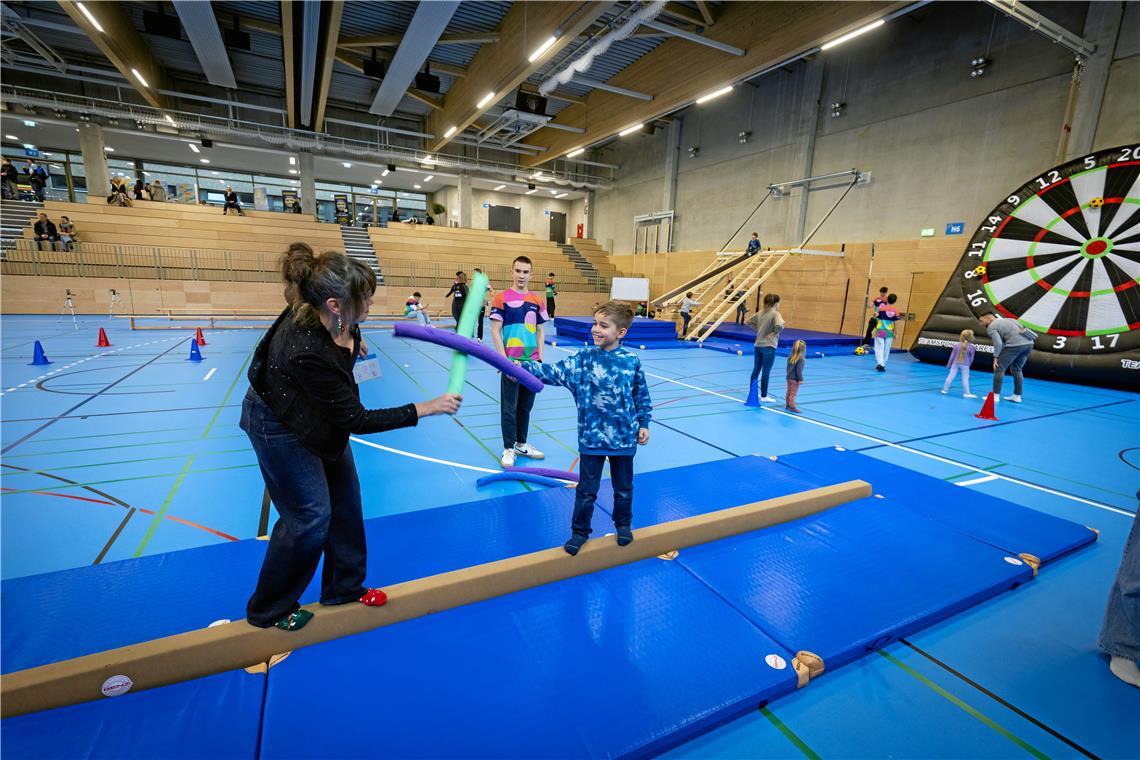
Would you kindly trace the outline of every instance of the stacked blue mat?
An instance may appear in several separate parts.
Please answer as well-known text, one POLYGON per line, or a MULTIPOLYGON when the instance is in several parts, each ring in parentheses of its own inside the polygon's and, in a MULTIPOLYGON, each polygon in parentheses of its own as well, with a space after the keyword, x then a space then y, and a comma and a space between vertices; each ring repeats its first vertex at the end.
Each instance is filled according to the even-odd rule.
MULTIPOLYGON (((796 689, 791 660, 799 649, 816 653, 829 670, 1034 577, 1017 554, 1032 553, 1046 563, 1096 539, 1090 529, 851 452, 827 449, 772 460, 745 457, 638 475, 635 528, 861 477, 874 485, 878 495, 771 529, 681 551, 675 560, 653 559, 443 612, 429 617, 293 652, 265 676, 233 671, 189 683, 3 720, 2 751, 12 757, 353 757, 374 755, 418 757, 634 757, 654 755, 796 689)), ((3 668, 6 672, 207 625, 217 618, 239 618, 266 545, 248 541, 4 582, 3 668)), ((554 489, 369 520, 369 580, 385 585, 558 545, 564 538, 573 505, 572 489, 554 489)), ((608 517, 599 510, 594 525, 600 540, 608 517)), ((608 481, 598 503, 610 504, 608 481)))
MULTIPOLYGON (((635 317, 624 340, 626 345, 677 343, 677 328, 673 322, 635 317)), ((566 341, 592 344, 591 330, 593 323, 593 317, 554 317, 554 333, 560 342, 566 341)))

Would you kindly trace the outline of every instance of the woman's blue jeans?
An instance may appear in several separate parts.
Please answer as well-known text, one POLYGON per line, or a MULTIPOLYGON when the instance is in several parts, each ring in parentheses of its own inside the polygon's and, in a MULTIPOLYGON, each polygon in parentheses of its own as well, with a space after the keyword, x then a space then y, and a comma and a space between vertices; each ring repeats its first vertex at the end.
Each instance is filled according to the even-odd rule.
MULTIPOLYGON (((1124 551, 1121 563, 1109 595, 1099 643, 1102 648, 1111 655, 1126 658, 1140 663, 1140 515, 1134 519, 1124 551)), ((1136 495, 1140 501, 1140 492, 1136 495)))
POLYGON ((279 514, 271 535, 255 591, 247 603, 247 620, 257 627, 267 627, 299 607, 299 599, 314 576, 323 553, 324 557, 320 603, 332 605, 357 600, 365 592, 366 548, 359 483, 350 444, 333 463, 323 460, 305 448, 251 388, 243 401, 241 428, 247 433, 256 454, 269 495, 279 514))
POLYGON ((750 380, 750 387, 756 383, 758 375, 761 383, 759 394, 761 398, 768 396, 768 389, 771 372, 776 356, 776 349, 771 347, 755 347, 754 352, 754 365, 750 380))

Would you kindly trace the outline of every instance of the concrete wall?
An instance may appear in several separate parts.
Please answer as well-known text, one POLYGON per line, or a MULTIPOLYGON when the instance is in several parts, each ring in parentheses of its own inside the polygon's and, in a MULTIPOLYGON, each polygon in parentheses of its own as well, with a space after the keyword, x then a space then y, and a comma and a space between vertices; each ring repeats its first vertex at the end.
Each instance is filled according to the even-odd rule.
MULTIPOLYGON (((947 222, 966 221, 967 233, 987 211, 1027 179, 1054 164, 1073 64, 1072 53, 982 3, 936 3, 892 22, 866 36, 742 86, 722 98, 677 114, 682 121, 674 250, 718 250, 763 198, 769 183, 834 172, 855 168, 872 172, 872 182, 856 187, 812 242, 916 238, 922 228, 934 227, 941 239, 947 222), (811 69, 822 65, 821 106, 814 128, 815 145, 808 162, 805 150, 811 131, 811 69), (993 61, 982 77, 970 78, 972 58, 985 55, 993 61), (834 101, 847 103, 840 118, 829 115, 834 101), (745 145, 738 140, 741 131, 752 133, 745 145), (700 148, 690 159, 689 147, 700 148)), ((595 238, 612 253, 630 253, 633 247, 633 215, 662 210, 667 128, 624 138, 601 150, 597 159, 621 165, 621 178, 615 190, 597 193, 595 238)), ((1127 3, 1116 44, 1093 149, 1140 142, 1140 4, 1127 3)), ((803 193, 798 188, 789 196, 769 200, 729 247, 742 248, 748 232, 758 231, 765 245, 793 244, 803 193)), ((1043 9, 1050 18, 1079 34, 1083 32, 1088 3, 1048 3, 1043 9)), ((822 217, 841 191, 820 188, 809 195, 806 219, 808 230, 822 217)))
MULTIPOLYGON (((549 235, 549 218, 545 214, 547 210, 567 214, 567 234, 572 236, 577 222, 584 222, 581 212, 572 222, 571 203, 566 200, 556 200, 546 191, 541 191, 529 196, 516 193, 496 192, 474 188, 472 192, 472 229, 488 229, 489 208, 485 208, 483 204, 511 206, 520 208, 520 231, 546 241, 549 235)), ((459 219, 458 187, 450 186, 434 193, 435 201, 447 207, 446 221, 436 219, 439 224, 458 225, 459 219)))

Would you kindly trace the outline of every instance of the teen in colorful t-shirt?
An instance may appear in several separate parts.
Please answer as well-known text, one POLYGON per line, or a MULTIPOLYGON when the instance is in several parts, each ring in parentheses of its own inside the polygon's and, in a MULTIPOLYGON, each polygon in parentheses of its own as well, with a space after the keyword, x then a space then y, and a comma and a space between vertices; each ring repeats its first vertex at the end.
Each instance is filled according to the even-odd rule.
MULTIPOLYGON (((512 262, 512 287, 499 292, 492 301, 490 318, 494 346, 500 354, 517 361, 524 359, 541 362, 544 343, 543 323, 549 319, 540 296, 527 290, 532 272, 532 263, 528 257, 520 256, 512 262)), ((501 425, 504 447, 500 462, 504 468, 513 467, 518 455, 534 459, 543 459, 545 455, 527 443, 530 413, 534 403, 535 394, 505 374, 501 376, 501 425)))

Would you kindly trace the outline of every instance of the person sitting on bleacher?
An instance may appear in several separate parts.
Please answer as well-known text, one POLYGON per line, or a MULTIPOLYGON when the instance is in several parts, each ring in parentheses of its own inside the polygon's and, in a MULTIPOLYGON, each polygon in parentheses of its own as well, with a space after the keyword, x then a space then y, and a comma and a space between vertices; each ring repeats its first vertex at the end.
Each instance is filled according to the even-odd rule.
POLYGON ((44 249, 44 242, 49 243, 49 250, 56 250, 56 244, 60 239, 56 225, 48 219, 47 213, 38 213, 38 220, 34 225, 34 233, 40 250, 44 249))
POLYGON ((160 182, 157 178, 147 189, 151 200, 157 202, 167 202, 167 194, 165 189, 160 182))
POLYGON ((232 186, 227 186, 224 196, 225 200, 225 204, 223 210, 223 215, 228 215, 229 208, 232 208, 236 210, 239 216, 244 216, 240 203, 238 195, 233 189, 232 186))
POLYGON ((70 221, 69 217, 65 216, 61 216, 61 220, 59 226, 60 242, 62 243, 64 250, 73 250, 74 243, 78 242, 77 235, 77 230, 75 224, 70 221))
POLYGON ((133 187, 134 200, 143 200, 145 199, 144 195, 147 188, 143 179, 139 178, 133 187))
POLYGON ((111 179, 111 192, 107 199, 107 204, 129 207, 133 207, 133 202, 128 195, 129 189, 121 176, 116 176, 111 179))

